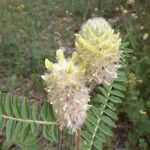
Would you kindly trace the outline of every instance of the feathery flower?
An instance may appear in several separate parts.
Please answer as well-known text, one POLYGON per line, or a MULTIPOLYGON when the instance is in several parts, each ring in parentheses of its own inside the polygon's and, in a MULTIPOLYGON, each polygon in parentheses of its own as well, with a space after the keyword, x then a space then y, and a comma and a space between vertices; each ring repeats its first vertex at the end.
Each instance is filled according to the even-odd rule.
POLYGON ((89 19, 81 28, 79 34, 76 34, 76 50, 77 50, 74 55, 73 53, 74 58, 81 66, 86 68, 86 74, 88 78, 89 82, 94 81, 99 84, 110 84, 117 76, 116 70, 121 66, 118 64, 121 53, 119 50, 119 47, 121 43, 121 38, 119 37, 119 33, 115 35, 114 31, 106 20, 102 18, 92 18, 94 19, 89 19))
POLYGON ((87 111, 89 107, 88 102, 90 101, 89 90, 85 85, 85 81, 83 79, 84 75, 83 77, 84 72, 78 66, 74 65, 73 61, 70 59, 65 59, 64 56, 63 51, 60 49, 56 52, 58 63, 52 64, 47 58, 45 61, 45 65, 49 72, 44 75, 42 75, 43 80, 45 80, 47 87, 46 89, 48 93, 48 99, 51 104, 52 104, 57 117, 58 121, 60 125, 60 128, 66 127, 70 129, 70 131, 74 132, 78 128, 80 128, 84 121, 85 120, 87 111))

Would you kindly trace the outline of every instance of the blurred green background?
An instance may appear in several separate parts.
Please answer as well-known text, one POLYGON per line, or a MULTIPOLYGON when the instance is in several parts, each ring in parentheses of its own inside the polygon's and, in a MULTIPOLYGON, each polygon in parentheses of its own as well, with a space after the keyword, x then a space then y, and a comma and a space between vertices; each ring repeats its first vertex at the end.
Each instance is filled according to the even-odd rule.
MULTIPOLYGON (((71 54, 74 48, 74 34, 80 30, 80 26, 89 18, 94 17, 103 17, 107 19, 116 31, 120 32, 122 39, 129 42, 129 47, 134 50, 127 62, 126 74, 127 72, 127 81, 124 83, 127 89, 124 103, 118 106, 118 115, 119 119, 117 128, 114 132, 114 137, 110 140, 105 149, 114 149, 118 147, 125 147, 130 150, 148 150, 150 147, 150 89, 150 32, 150 0, 0 0, 0 17, 1 15, 0 24, 0 91, 5 92, 10 92, 21 97, 26 96, 33 100, 42 100, 46 98, 46 94, 44 90, 44 86, 42 82, 41 75, 45 71, 44 66, 44 62, 45 58, 55 61, 55 52, 59 47, 63 47, 67 56, 71 54)), ((0 143, 3 143, 4 138, 0 136, 0 143)))

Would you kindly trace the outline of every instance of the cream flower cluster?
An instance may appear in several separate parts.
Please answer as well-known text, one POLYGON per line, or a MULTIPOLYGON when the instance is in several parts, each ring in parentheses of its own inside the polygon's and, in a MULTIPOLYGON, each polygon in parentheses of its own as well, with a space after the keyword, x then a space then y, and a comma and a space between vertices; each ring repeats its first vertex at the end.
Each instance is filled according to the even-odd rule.
POLYGON ((70 129, 73 132, 82 125, 86 117, 86 114, 89 107, 88 102, 90 101, 89 90, 85 85, 85 82, 83 78, 83 71, 78 68, 80 67, 75 66, 71 59, 65 59, 64 56, 63 51, 60 49, 56 52, 58 63, 52 64, 47 58, 45 61, 45 65, 49 72, 44 75, 42 75, 43 80, 45 80, 47 87, 46 89, 48 93, 48 99, 51 104, 52 104, 58 120, 59 125, 60 123, 60 128, 66 127, 70 129))
POLYGON ((94 81, 99 84, 110 84, 117 76, 117 69, 121 66, 118 64, 121 54, 120 50, 119 52, 119 47, 121 43, 121 39, 119 36, 119 34, 115 34, 114 31, 106 20, 102 18, 92 18, 94 19, 90 19, 81 27, 81 31, 77 34, 76 35, 76 47, 77 51, 75 52, 74 56, 76 56, 76 59, 81 66, 86 67, 86 74, 88 78, 89 82, 94 81))
POLYGON ((47 84, 48 100, 53 106, 54 110, 55 111, 60 128, 66 127, 72 131, 76 131, 84 123, 89 105, 90 98, 89 93, 92 89, 89 85, 90 84, 92 85, 93 82, 97 84, 110 84, 117 76, 117 70, 120 66, 119 61, 121 54, 119 47, 121 43, 121 38, 120 40, 119 34, 115 34, 114 31, 106 20, 102 18, 94 18, 89 20, 81 27, 81 31, 75 35, 76 39, 75 43, 76 45, 75 49, 76 49, 71 58, 66 59, 62 50, 61 49, 57 50, 56 54, 58 63, 53 63, 46 59, 45 61, 45 65, 48 71, 42 77, 46 84, 47 84))

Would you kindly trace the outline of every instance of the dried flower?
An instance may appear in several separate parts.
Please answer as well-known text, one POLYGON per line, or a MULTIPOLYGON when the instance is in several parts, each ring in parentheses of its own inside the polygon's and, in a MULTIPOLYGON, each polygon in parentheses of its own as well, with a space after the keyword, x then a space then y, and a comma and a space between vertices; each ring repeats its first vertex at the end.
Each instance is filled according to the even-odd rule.
POLYGON ((149 34, 148 33, 144 33, 143 38, 143 40, 147 40, 149 36, 149 34))
POLYGON ((110 84, 110 83, 113 79, 117 77, 117 73, 116 72, 120 65, 118 64, 121 53, 119 50, 119 48, 121 41, 119 34, 115 34, 114 31, 106 20, 102 18, 92 18, 94 19, 90 19, 83 25, 79 34, 76 34, 76 48, 77 50, 73 56, 75 57, 73 60, 76 58, 80 64, 83 68, 86 68, 86 75, 88 79, 90 82, 94 80, 99 84, 110 84))
POLYGON ((67 59, 67 61, 64 57, 63 51, 59 49, 56 53, 57 57, 58 63, 52 64, 47 58, 45 61, 45 65, 49 72, 44 75, 42 75, 43 80, 45 80, 47 87, 46 89, 48 93, 48 101, 52 104, 61 128, 65 127, 69 128, 72 132, 76 131, 77 128, 80 128, 84 121, 85 120, 87 111, 89 107, 88 102, 90 101, 89 90, 85 85, 84 76, 83 77, 84 71, 82 70, 77 66, 73 63, 72 59, 67 59))
POLYGON ((137 19, 138 17, 136 13, 132 13, 131 16, 133 19, 137 19))

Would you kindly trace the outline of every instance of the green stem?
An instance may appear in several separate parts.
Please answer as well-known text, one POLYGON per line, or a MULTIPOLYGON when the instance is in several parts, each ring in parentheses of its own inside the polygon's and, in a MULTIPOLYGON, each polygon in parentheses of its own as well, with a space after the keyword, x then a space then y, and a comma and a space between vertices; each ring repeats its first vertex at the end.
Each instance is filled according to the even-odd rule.
POLYGON ((24 119, 12 117, 13 116, 2 115, 2 117, 6 119, 13 120, 21 122, 32 123, 41 124, 48 125, 52 125, 56 124, 56 122, 52 122, 44 121, 36 120, 24 119))

